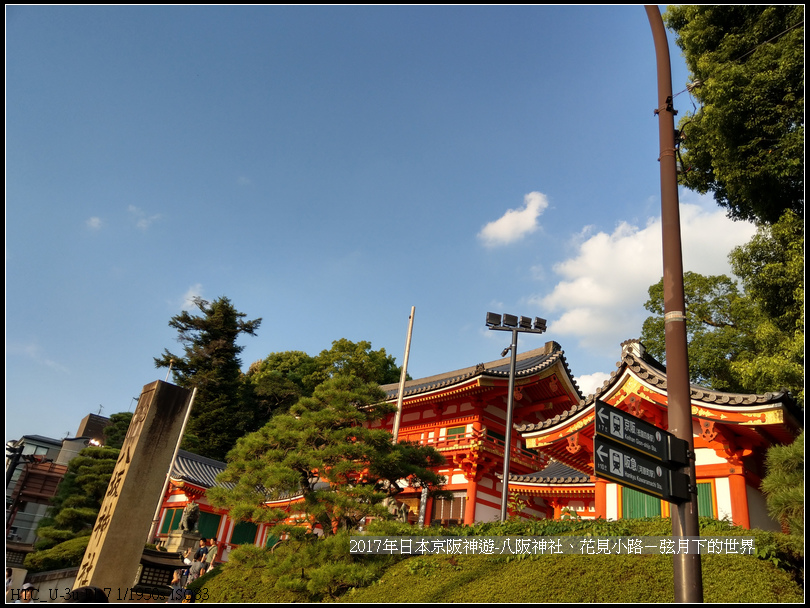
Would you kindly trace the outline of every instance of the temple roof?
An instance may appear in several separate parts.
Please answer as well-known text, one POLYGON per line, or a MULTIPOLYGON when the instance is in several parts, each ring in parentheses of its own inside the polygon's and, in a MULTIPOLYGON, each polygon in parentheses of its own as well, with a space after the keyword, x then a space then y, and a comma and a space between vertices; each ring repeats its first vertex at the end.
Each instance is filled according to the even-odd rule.
MULTIPOLYGON (((622 342, 622 359, 617 363, 617 368, 596 392, 555 417, 535 424, 522 424, 514 426, 516 430, 523 433, 529 433, 549 429, 562 424, 594 405, 595 401, 611 391, 628 369, 637 377, 664 394, 667 390, 666 368, 659 362, 647 353, 643 345, 637 339, 622 342)), ((739 410, 770 405, 784 405, 799 421, 802 417, 801 412, 792 396, 786 391, 767 392, 763 394, 742 394, 719 391, 696 385, 690 385, 690 399, 710 406, 731 407, 739 410)))
POLYGON ((578 471, 556 460, 552 460, 548 466, 541 471, 527 475, 509 475, 510 482, 517 482, 543 484, 560 484, 583 483, 590 482, 590 475, 578 471))
MULTIPOLYGON (((185 481, 202 488, 209 488, 217 485, 216 477, 225 470, 225 463, 191 453, 184 450, 179 450, 171 475, 172 479, 185 481)), ((221 484, 226 487, 229 484, 221 484)))
MULTIPOLYGON (((188 483, 204 490, 216 486, 230 489, 235 486, 231 482, 216 482, 216 477, 225 470, 226 464, 222 462, 195 454, 184 450, 179 450, 171 475, 171 479, 188 483)), ((301 492, 294 493, 283 493, 281 499, 299 496, 301 492)), ((316 488, 329 486, 324 482, 318 482, 316 488)), ((264 488, 258 486, 257 490, 264 492, 264 488)))
MULTIPOLYGON (((486 363, 480 363, 474 366, 406 382, 403 398, 406 398, 452 387, 478 377, 486 377, 508 379, 510 371, 511 358, 507 357, 486 363)), ((564 357, 564 352, 558 343, 552 341, 546 343, 543 347, 522 353, 517 355, 515 374, 516 378, 527 377, 552 367, 555 363, 559 362, 563 365, 574 388, 579 392, 564 357)), ((397 399, 399 391, 399 382, 380 386, 385 392, 389 401, 397 399)))

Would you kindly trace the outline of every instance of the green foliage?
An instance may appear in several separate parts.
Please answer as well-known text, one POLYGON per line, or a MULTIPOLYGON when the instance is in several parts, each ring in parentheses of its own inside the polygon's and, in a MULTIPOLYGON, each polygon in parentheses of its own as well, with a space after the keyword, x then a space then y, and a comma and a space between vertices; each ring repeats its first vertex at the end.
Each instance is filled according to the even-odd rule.
POLYGON ((804 240, 802 219, 787 211, 780 220, 771 226, 760 226, 757 233, 748 244, 737 248, 729 255, 734 273, 739 276, 751 300, 755 303, 760 314, 760 322, 752 333, 752 349, 732 363, 732 369, 746 387, 753 392, 765 392, 776 387, 785 387, 791 390, 799 403, 803 405, 804 387, 804 240))
POLYGON ((30 553, 25 557, 24 566, 31 572, 38 572, 54 570, 79 566, 81 562, 90 539, 90 533, 62 542, 49 549, 30 553))
POLYGON ((678 44, 683 51, 693 83, 700 83, 690 90, 700 105, 696 111, 685 115, 679 125, 684 137, 682 144, 684 169, 679 178, 684 185, 701 193, 712 192, 717 202, 727 208, 732 218, 774 223, 788 210, 803 216, 804 198, 804 38, 802 5, 678 5, 668 7, 664 19, 668 27, 675 31, 678 44))
POLYGON ((133 412, 120 412, 110 416, 111 424, 104 428, 104 442, 106 447, 118 449, 122 447, 124 441, 133 416, 133 412))
POLYGON ((285 541, 272 551, 249 545, 241 546, 231 552, 228 563, 199 579, 189 588, 209 590, 209 601, 222 602, 319 602, 337 599, 350 588, 367 586, 378 580, 388 567, 402 558, 394 556, 350 554, 349 549, 349 537, 345 532, 316 540, 310 535, 307 539, 285 541))
POLYGON ((510 519, 517 519, 525 508, 527 504, 525 500, 521 499, 519 494, 516 492, 510 492, 507 498, 507 511, 510 519))
MULTIPOLYGON (((735 281, 724 275, 707 277, 687 270, 684 274, 684 289, 690 380, 694 383, 719 390, 734 392, 744 392, 744 387, 732 369, 732 362, 753 348, 753 334, 758 320, 757 312, 751 300, 740 294, 735 281)), ((664 324, 664 297, 663 279, 649 288, 649 298, 644 307, 655 315, 646 319, 642 327, 641 340, 648 352, 660 361, 665 362, 666 358, 664 324)))
POLYGON ((170 320, 169 325, 178 331, 178 339, 184 346, 184 356, 177 356, 166 349, 161 357, 153 359, 157 368, 172 366, 174 379, 179 386, 198 389, 187 429, 187 439, 182 447, 211 458, 223 460, 238 438, 259 427, 255 404, 249 390, 252 385, 243 381, 239 355, 245 347, 235 344, 241 333, 255 336, 262 319, 245 321, 245 314, 237 311, 228 298, 222 297, 210 303, 196 296, 194 302, 203 315, 194 316, 184 311, 170 320))
POLYGON ((354 343, 346 339, 333 341, 331 349, 322 351, 317 358, 321 381, 339 375, 353 375, 368 383, 374 383, 382 385, 400 381, 401 368, 396 365, 395 358, 387 354, 384 348, 377 351, 371 350, 371 343, 367 341, 362 341, 354 343))
POLYGON ((766 497, 769 513, 773 517, 782 523, 790 530, 791 534, 803 537, 804 505, 804 432, 789 446, 774 446, 768 452, 766 460, 767 474, 762 483, 762 489, 766 497))
POLYGON ((387 509, 380 503, 387 497, 400 491, 396 481, 409 477, 415 485, 438 486, 444 481, 429 469, 442 463, 443 459, 434 449, 402 443, 392 446, 390 433, 383 428, 371 429, 371 425, 393 411, 393 406, 384 403, 384 394, 376 384, 369 384, 354 375, 338 375, 317 386, 312 396, 300 399, 287 414, 277 414, 263 428, 240 439, 228 458, 227 468, 217 480, 229 485, 212 488, 207 492, 212 504, 229 509, 231 518, 274 522, 285 519, 290 513, 265 507, 265 501, 300 493, 304 501, 294 507, 306 513, 312 523, 320 523, 326 535, 336 528, 351 529, 365 516, 387 517, 387 509))
MULTIPOLYGON (((745 290, 741 293, 735 281, 724 275, 707 277, 691 272, 684 273, 684 286, 690 379, 694 383, 724 391, 746 393, 763 393, 784 388, 790 390, 799 404, 803 404, 804 388, 804 345, 803 228, 801 220, 791 212, 786 212, 780 221, 770 226, 760 226, 756 235, 748 244, 737 248, 730 254, 730 261, 745 290)), ((644 305, 653 315, 644 322, 641 339, 649 353, 663 362, 665 358, 663 287, 661 282, 649 288, 650 299, 644 305)))
POLYGON ((263 419, 267 420, 276 413, 286 413, 302 396, 311 396, 318 382, 317 375, 319 368, 316 359, 301 351, 287 351, 278 353, 272 353, 263 360, 255 362, 249 368, 245 380, 251 384, 258 409, 263 419))
MULTIPOLYGON (((232 551, 230 562, 194 583, 197 588, 205 588, 212 602, 301 602, 334 601, 358 603, 426 602, 471 602, 510 603, 521 602, 673 602, 672 556, 644 555, 547 555, 525 560, 508 560, 493 556, 428 555, 423 556, 353 555, 348 552, 348 537, 342 533, 319 541, 306 534, 298 540, 282 542, 274 552, 246 545, 232 551)), ((803 539, 761 530, 745 530, 726 521, 699 518, 702 536, 754 536, 756 549, 762 549, 763 558, 714 554, 702 556, 704 594, 706 602, 802 602, 803 590, 800 577, 803 564, 803 539)), ((578 520, 558 521, 495 522, 445 529, 438 527, 419 529, 400 522, 376 521, 369 524, 368 534, 376 536, 449 536, 453 535, 506 536, 525 535, 670 536, 671 519, 648 518, 615 522, 578 520)))
POLYGON ((119 454, 119 449, 104 447, 89 447, 82 450, 69 462, 67 471, 58 488, 47 517, 40 520, 37 530, 38 539, 34 549, 41 550, 49 549, 64 541, 89 534, 94 525, 119 454))

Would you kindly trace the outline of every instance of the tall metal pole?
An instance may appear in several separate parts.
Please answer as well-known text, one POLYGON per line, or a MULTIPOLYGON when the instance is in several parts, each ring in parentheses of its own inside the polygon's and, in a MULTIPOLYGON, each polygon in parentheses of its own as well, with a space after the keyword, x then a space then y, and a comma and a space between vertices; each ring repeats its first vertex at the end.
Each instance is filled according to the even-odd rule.
POLYGON ((504 461, 500 520, 505 521, 507 517, 508 492, 511 448, 512 424, 516 367, 518 333, 518 329, 512 329, 512 342, 510 348, 511 355, 508 388, 507 411, 504 454, 504 461))
POLYGON ((409 324, 403 363, 401 373, 397 402, 397 410, 393 428, 393 443, 396 444, 398 440, 398 436, 402 413, 404 391, 404 387, 407 375, 407 370, 412 333, 415 311, 415 306, 412 306, 409 318, 409 324))
MULTIPOLYGON (((663 274, 668 416, 669 431, 679 438, 687 441, 690 464, 682 470, 690 479, 691 502, 671 505, 673 537, 699 536, 695 468, 688 361, 681 241, 675 148, 675 133, 670 60, 665 28, 657 5, 646 5, 645 9, 651 26, 656 51, 658 84, 658 107, 660 154, 660 172, 662 207, 663 274)), ((675 602, 703 602, 702 578, 700 556, 696 554, 676 554, 674 558, 674 580, 675 602)))

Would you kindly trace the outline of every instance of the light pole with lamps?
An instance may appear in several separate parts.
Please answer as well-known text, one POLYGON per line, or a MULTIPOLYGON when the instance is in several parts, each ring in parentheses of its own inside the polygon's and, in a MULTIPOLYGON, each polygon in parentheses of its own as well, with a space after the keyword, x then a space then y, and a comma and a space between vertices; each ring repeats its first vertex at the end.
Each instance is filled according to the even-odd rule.
POLYGON ((512 421, 517 350, 518 333, 544 333, 546 329, 546 320, 535 316, 534 321, 529 317, 506 314, 503 315, 487 312, 486 323, 490 330, 512 331, 512 344, 502 352, 502 356, 511 351, 511 356, 508 389, 507 410, 502 488, 501 509, 500 520, 505 521, 507 516, 508 484, 511 450, 512 421))

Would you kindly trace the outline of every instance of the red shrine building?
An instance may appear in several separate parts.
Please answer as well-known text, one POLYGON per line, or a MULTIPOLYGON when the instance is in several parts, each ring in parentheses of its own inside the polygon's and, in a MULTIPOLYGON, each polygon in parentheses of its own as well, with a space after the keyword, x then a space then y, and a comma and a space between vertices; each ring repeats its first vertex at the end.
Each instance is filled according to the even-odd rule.
MULTIPOLYGON (((620 361, 608 380, 592 396, 583 397, 569 369, 561 348, 555 341, 517 356, 516 366, 509 491, 521 500, 520 517, 559 518, 565 514, 579 517, 612 519, 669 515, 669 503, 594 476, 593 438, 596 401, 601 401, 667 430, 667 388, 665 368, 647 354, 638 340, 623 342, 620 361)), ((500 516, 510 362, 507 358, 405 383, 399 439, 433 446, 445 456, 446 464, 437 471, 446 477, 452 498, 428 500, 426 523, 453 525, 497 520, 500 516)), ((729 520, 741 526, 778 530, 780 526, 768 516, 765 501, 759 488, 764 472, 765 453, 771 445, 791 443, 802 427, 802 412, 786 391, 754 395, 732 394, 691 386, 691 397, 699 514, 729 520)), ((184 506, 192 500, 200 505, 199 533, 220 543, 219 559, 226 558, 230 546, 247 543, 265 546, 273 537, 272 525, 232 521, 226 512, 212 508, 204 496, 225 464, 181 451, 172 473, 158 526, 158 539, 177 528, 184 506)), ((409 522, 417 520, 421 495, 418 488, 406 487, 396 500, 407 505, 409 522)), ((399 384, 383 385, 390 403, 398 401, 399 384)), ((393 430, 393 414, 377 426, 393 430)), ((295 496, 285 501, 294 514, 295 496)))

